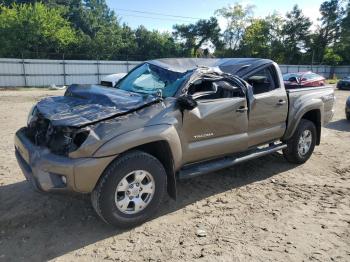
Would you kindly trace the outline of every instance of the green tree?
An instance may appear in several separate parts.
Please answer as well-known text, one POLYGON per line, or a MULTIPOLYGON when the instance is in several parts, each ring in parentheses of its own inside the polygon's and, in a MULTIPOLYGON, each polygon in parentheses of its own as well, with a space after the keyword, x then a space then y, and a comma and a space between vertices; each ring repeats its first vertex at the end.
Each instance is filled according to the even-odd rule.
POLYGON ((67 5, 72 0, 0 0, 0 4, 2 4, 8 7, 12 5, 13 4, 29 4, 42 3, 49 7, 56 7, 60 5, 67 5))
POLYGON ((222 8, 215 11, 215 14, 222 17, 226 20, 226 28, 223 35, 227 48, 233 50, 237 50, 241 41, 245 31, 249 24, 252 18, 254 6, 250 5, 244 6, 238 3, 228 6, 222 8))
POLYGON ((269 57, 271 48, 269 34, 270 36, 270 26, 267 20, 263 19, 254 19, 251 23, 246 29, 243 36, 240 49, 242 56, 263 57, 269 57))
POLYGON ((285 52, 283 38, 283 33, 284 18, 279 15, 278 13, 274 12, 273 14, 266 17, 265 19, 269 27, 269 33, 267 37, 269 42, 270 49, 270 53, 269 58, 279 63, 283 63, 284 61, 284 54, 285 52))
POLYGON ((341 0, 330 0, 322 3, 320 7, 321 18, 320 21, 321 22, 312 38, 312 43, 311 47, 314 53, 314 59, 318 62, 322 63, 325 56, 327 46, 328 47, 332 47, 334 53, 337 48, 336 46, 340 40, 342 17, 343 19, 344 10, 342 9, 341 0))
POLYGON ((135 30, 135 35, 137 47, 137 54, 143 55, 139 59, 147 59, 163 57, 167 57, 178 56, 180 53, 180 48, 178 44, 176 44, 170 33, 164 32, 166 33, 161 33, 155 30, 151 31, 147 30, 144 26, 140 26, 135 30))
POLYGON ((342 62, 343 58, 338 54, 337 54, 333 48, 326 48, 324 54, 323 61, 324 59, 325 64, 329 65, 333 65, 333 66, 337 65, 342 62))
POLYGON ((184 42, 183 46, 189 56, 195 55, 196 57, 198 49, 210 41, 216 47, 221 47, 220 34, 220 28, 217 19, 213 17, 209 18, 211 19, 205 20, 200 20, 194 24, 184 25, 174 25, 174 36, 179 40, 184 42))
POLYGON ((251 24, 247 27, 245 31, 241 42, 240 47, 237 53, 242 56, 247 56, 269 58, 274 60, 280 63, 284 63, 284 51, 282 29, 284 22, 283 18, 276 13, 274 13, 264 18, 252 19, 251 24))
POLYGON ((302 11, 296 4, 292 10, 286 14, 286 19, 282 29, 283 40, 285 52, 284 61, 289 64, 296 64, 300 63, 303 53, 305 53, 310 42, 310 28, 312 24, 309 18, 303 15, 302 11))
POLYGON ((22 5, 13 4, 12 7, 0 6, 0 56, 18 56, 21 51, 42 53, 43 52, 49 53, 52 52, 63 52, 78 44, 79 40, 77 34, 71 27, 69 22, 63 17, 64 13, 64 9, 54 8, 49 8, 43 4, 39 3, 31 5, 20 4, 22 5))
POLYGON ((349 0, 347 6, 346 10, 346 14, 342 22, 342 30, 341 39, 340 52, 342 55, 344 64, 345 63, 350 64, 350 2, 349 0))
POLYGON ((226 27, 222 34, 216 18, 204 19, 188 25, 174 25, 174 33, 161 33, 157 31, 149 31, 146 27, 141 26, 134 30, 127 25, 121 23, 118 17, 108 6, 104 0, 0 0, 0 56, 18 56, 21 51, 43 53, 64 52, 66 58, 89 59, 127 59, 143 60, 159 57, 194 56, 208 56, 208 46, 215 50, 215 55, 220 57, 247 56, 271 58, 279 63, 303 63, 320 62, 332 64, 350 63, 350 0, 324 0, 320 7, 321 17, 319 26, 312 34, 310 29, 311 23, 309 19, 303 15, 302 11, 296 6, 287 14, 285 19, 276 13, 263 18, 253 19, 253 12, 254 6, 245 6, 238 3, 218 9, 214 14, 226 20, 226 27), (347 1, 346 9, 343 11, 344 1, 347 1))
MULTIPOLYGON (((70 22, 70 26, 74 28, 80 43, 66 51, 66 58, 89 58, 94 59, 100 57, 111 57, 118 53, 122 46, 119 45, 123 28, 119 24, 117 17, 114 12, 109 9, 105 0, 42 0, 43 3, 47 8, 56 10, 57 9, 61 10, 61 15, 70 22), (109 55, 105 55, 107 51, 109 55)), ((9 5, 10 9, 12 3, 24 3, 27 5, 36 3, 39 1, 31 0, 5 0, 5 5, 9 5)))
POLYGON ((65 9, 64 15, 72 24, 76 29, 81 30, 85 34, 92 38, 96 35, 100 28, 111 24, 116 23, 116 17, 114 12, 110 10, 105 0, 39 0, 1 0, 6 5, 11 5, 12 3, 23 4, 34 4, 40 2, 46 6, 50 8, 61 8, 65 9))
POLYGON ((69 17, 70 20, 75 23, 76 28, 80 28, 84 33, 88 35, 92 38, 95 37, 100 29, 109 26, 119 26, 117 19, 114 12, 109 9, 105 1, 106 0, 84 0, 82 9, 78 1, 71 2, 72 6, 77 8, 77 13, 72 13, 72 16, 69 17), (79 20, 75 21, 73 18, 79 15, 79 20))

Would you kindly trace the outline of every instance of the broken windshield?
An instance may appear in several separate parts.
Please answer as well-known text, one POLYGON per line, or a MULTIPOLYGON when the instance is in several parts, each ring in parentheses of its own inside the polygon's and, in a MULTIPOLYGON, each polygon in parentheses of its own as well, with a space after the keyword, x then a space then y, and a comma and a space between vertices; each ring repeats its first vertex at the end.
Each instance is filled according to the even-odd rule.
POLYGON ((182 85, 186 78, 187 73, 180 73, 171 71, 148 63, 145 63, 140 66, 136 68, 127 75, 120 81, 118 83, 115 87, 123 90, 128 91, 139 93, 150 94, 157 94, 163 97, 170 97, 174 96, 179 87, 182 85))

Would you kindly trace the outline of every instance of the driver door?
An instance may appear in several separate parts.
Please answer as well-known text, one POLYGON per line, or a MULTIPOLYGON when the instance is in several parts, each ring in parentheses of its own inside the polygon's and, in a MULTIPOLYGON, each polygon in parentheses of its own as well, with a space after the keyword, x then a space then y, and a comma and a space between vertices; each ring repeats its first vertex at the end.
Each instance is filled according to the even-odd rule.
MULTIPOLYGON (((214 95, 210 95, 197 99, 198 106, 192 110, 185 110, 183 117, 182 135, 183 143, 183 158, 184 164, 196 162, 229 154, 246 150, 248 146, 248 138, 247 131, 248 125, 247 102, 244 93, 238 88, 233 86, 230 82, 221 80, 216 82, 203 82, 199 86, 191 88, 193 96, 198 92, 208 91, 208 87, 214 83, 217 87, 217 91, 214 95)), ((188 90, 190 94, 191 86, 188 90)))

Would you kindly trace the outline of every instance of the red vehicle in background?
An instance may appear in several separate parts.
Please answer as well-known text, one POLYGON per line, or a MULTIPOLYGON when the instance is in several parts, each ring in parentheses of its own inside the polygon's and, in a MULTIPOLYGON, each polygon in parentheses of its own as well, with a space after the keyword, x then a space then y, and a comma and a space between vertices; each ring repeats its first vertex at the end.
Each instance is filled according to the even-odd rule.
POLYGON ((284 85, 285 83, 286 88, 311 87, 325 86, 325 78, 322 76, 317 74, 310 71, 307 72, 303 72, 289 73, 283 75, 284 85))

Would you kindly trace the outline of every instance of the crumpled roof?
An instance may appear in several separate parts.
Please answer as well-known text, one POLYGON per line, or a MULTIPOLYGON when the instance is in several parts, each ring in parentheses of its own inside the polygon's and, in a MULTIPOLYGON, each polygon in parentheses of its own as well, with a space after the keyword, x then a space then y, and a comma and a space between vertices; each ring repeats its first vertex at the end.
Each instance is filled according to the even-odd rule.
POLYGON ((272 63, 272 61, 267 59, 253 58, 168 58, 164 59, 160 59, 147 61, 149 63, 169 70, 175 72, 179 72, 183 73, 187 71, 195 69, 199 67, 217 67, 225 73, 234 74, 234 75, 243 76, 247 71, 251 71, 255 68, 264 64, 272 63))
MULTIPOLYGON (((132 112, 151 104, 160 101, 160 98, 150 95, 144 95, 125 91, 113 88, 104 88, 100 86, 92 85, 71 85, 67 90, 64 96, 58 97, 51 97, 41 100, 37 105, 38 111, 46 118, 51 121, 52 126, 61 126, 80 127, 100 121, 132 112)), ((202 67, 207 67, 210 71, 219 69, 224 73, 235 75, 242 77, 248 72, 264 64, 272 63, 272 60, 253 58, 226 58, 220 59, 214 58, 210 59, 200 58, 175 58, 171 59, 162 59, 147 61, 147 63, 161 67, 170 71, 182 73, 202 67)))

